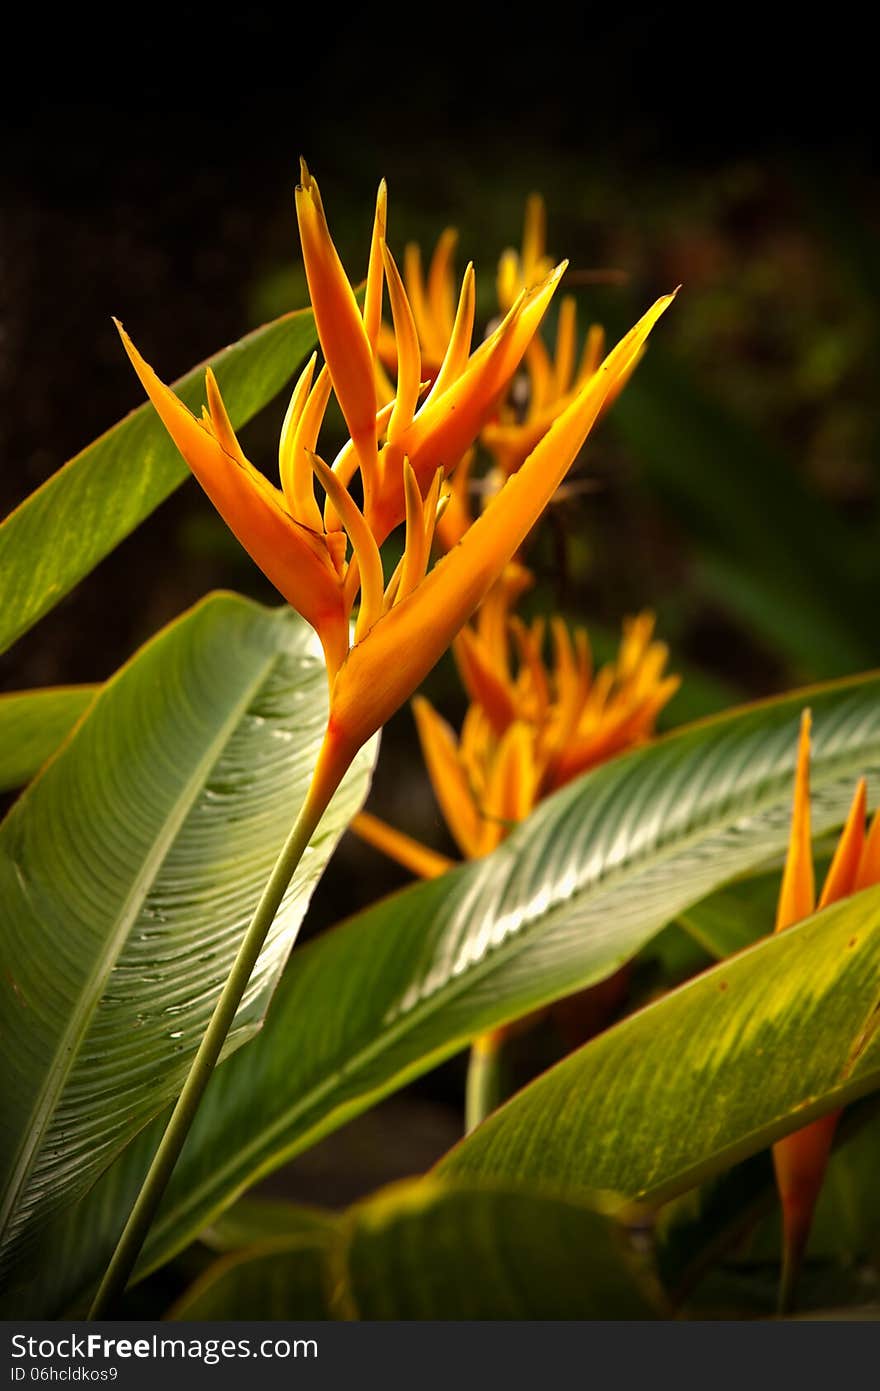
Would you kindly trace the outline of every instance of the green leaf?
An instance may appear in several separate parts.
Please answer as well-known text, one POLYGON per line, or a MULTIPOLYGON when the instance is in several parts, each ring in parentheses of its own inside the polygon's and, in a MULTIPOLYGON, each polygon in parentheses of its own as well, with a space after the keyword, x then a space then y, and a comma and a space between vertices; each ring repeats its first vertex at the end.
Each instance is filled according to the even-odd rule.
POLYGON ((329 1293, 326 1289, 327 1271, 326 1242, 318 1233, 297 1238, 280 1238, 277 1243, 255 1248, 246 1254, 234 1253, 215 1263, 164 1317, 179 1320, 218 1320, 255 1318, 262 1321, 280 1319, 312 1320, 329 1318, 329 1293))
POLYGON ((679 915, 676 923, 715 960, 720 960, 744 948, 773 930, 782 874, 780 870, 750 877, 724 887, 679 915))
MULTIPOLYGON (((145 403, 76 455, 0 524, 0 572, 3 596, 0 605, 0 652, 5 650, 44 615, 190 475, 188 470, 151 404, 145 403)), ((197 415, 204 400, 204 369, 210 365, 215 371, 233 424, 237 427, 247 422, 279 392, 317 341, 312 311, 305 310, 285 315, 251 333, 196 368, 174 385, 174 389, 197 415)), ((120 374, 129 370, 120 347, 120 374)))
MULTIPOLYGON (((328 684, 319 645, 311 629, 288 609, 268 610, 231 595, 216 595, 199 605, 145 646, 100 692, 65 747, 24 793, 0 828, 0 941, 6 966, 0 987, 0 1064, 5 1081, 0 1129, 0 1207, 6 1255, 24 1247, 53 1211, 81 1196, 126 1144, 179 1090, 253 909, 308 786, 326 721, 328 684)), ((257 1031, 318 877, 364 794, 376 742, 362 754, 323 822, 276 919, 226 1044, 230 1052, 257 1031)))
POLYGON ((483 1185, 452 1185, 423 1180, 399 1184, 355 1206, 320 1238, 284 1237, 221 1261, 209 1269, 171 1313, 178 1319, 296 1319, 314 1317, 374 1320, 652 1318, 662 1300, 651 1270, 635 1252, 608 1205, 593 1197, 590 1203, 483 1185))
POLYGON ((200 1242, 217 1252, 229 1252, 281 1237, 310 1236, 326 1230, 328 1224, 334 1220, 332 1215, 319 1209, 295 1205, 285 1201, 245 1196, 237 1202, 200 1233, 200 1242))
POLYGON ((632 1198, 660 1203, 690 1188, 819 1116, 880 1086, 880 886, 843 901, 721 963, 648 1008, 618 1024, 545 1074, 487 1121, 440 1164, 441 1173, 569 1187, 610 1188, 632 1198))
MULTIPOLYGON (((719 885, 782 852, 787 838, 800 711, 809 702, 814 720, 812 780, 816 831, 842 821, 858 774, 880 772, 880 677, 872 676, 795 694, 692 726, 597 769, 543 804, 492 856, 387 899, 294 953, 259 1038, 216 1072, 147 1243, 142 1271, 171 1257, 253 1182, 370 1105, 466 1045, 476 1034, 609 975, 668 922, 719 885)), ((51 1249, 67 1252, 63 1278, 53 1267, 47 1308, 72 1297, 92 1276, 111 1241, 117 1210, 129 1206, 156 1138, 149 1137, 101 1182, 64 1231, 54 1230, 51 1249)))
POLYGON ((61 744, 94 696, 98 688, 93 686, 69 686, 17 692, 0 696, 0 791, 15 789, 29 781, 61 744))
MULTIPOLYGON (((782 879, 784 859, 771 869, 741 878, 717 891, 679 916, 676 925, 711 957, 718 961, 750 945, 773 930, 782 879)), ((813 845, 814 865, 818 884, 822 884, 837 842, 837 833, 830 838, 815 839, 813 845)))

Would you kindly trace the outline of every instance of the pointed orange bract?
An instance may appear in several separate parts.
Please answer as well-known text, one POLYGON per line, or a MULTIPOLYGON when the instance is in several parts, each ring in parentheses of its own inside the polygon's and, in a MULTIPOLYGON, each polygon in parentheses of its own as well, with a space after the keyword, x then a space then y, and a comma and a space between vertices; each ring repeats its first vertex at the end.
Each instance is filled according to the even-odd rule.
MULTIPOLYGON (((807 1245, 814 1211, 822 1187, 840 1111, 834 1111, 785 1137, 773 1145, 773 1159, 783 1218, 783 1268, 785 1273, 784 1296, 789 1301, 807 1245)), ((801 720, 789 845, 777 909, 776 930, 783 930, 813 913, 816 907, 813 859, 810 829, 809 767, 811 716, 805 709, 801 720)), ((864 777, 857 784, 852 803, 821 892, 818 907, 822 908, 880 881, 880 820, 876 815, 869 834, 865 835, 867 788, 864 777)))
POLYGON ((361 742, 379 727, 389 710, 397 708, 429 672, 519 548, 580 449, 608 392, 672 299, 668 295, 657 302, 606 359, 599 371, 592 376, 513 478, 509 480, 453 551, 443 557, 412 594, 397 603, 350 653, 334 684, 332 714, 341 739, 344 732, 356 731, 361 742))
POLYGON ((522 246, 519 253, 510 248, 504 252, 499 263, 496 285, 499 304, 504 312, 509 309, 519 293, 530 288, 545 276, 552 262, 546 256, 546 209, 544 201, 539 193, 531 193, 527 200, 524 220, 522 246))
MULTIPOLYGON (((401 461, 407 455, 423 492, 439 467, 448 475, 454 470, 498 404, 537 329, 565 268, 560 266, 517 304, 496 331, 475 350, 458 376, 451 381, 442 368, 433 389, 397 440, 386 443, 382 457, 382 493, 367 513, 376 536, 384 539, 404 515, 401 461)), ((458 346, 451 340, 450 353, 458 346)))
MULTIPOLYGON (((423 271, 421 254, 417 244, 411 242, 405 247, 403 280, 413 314, 419 342, 424 380, 434 382, 446 357, 456 318, 456 298, 453 256, 458 238, 455 228, 446 228, 439 238, 433 253, 426 278, 423 271)), ((378 356, 383 365, 396 374, 399 369, 398 341, 393 330, 383 324, 378 337, 378 356)))
POLYGON ((369 813, 361 812, 354 817, 349 827, 361 840, 379 850, 418 877, 427 879, 441 876, 454 866, 455 862, 426 847, 403 833, 393 828, 369 813))
MULTIPOLYGON (((526 402, 524 410, 513 403, 502 403, 498 419, 487 424, 481 434, 481 441, 492 456, 502 477, 507 477, 516 471, 581 386, 599 368, 603 341, 602 329, 595 325, 590 328, 581 362, 575 372, 576 304, 572 296, 564 296, 560 305, 555 351, 552 361, 539 338, 533 340, 524 357, 526 384, 526 402)), ((638 359, 637 354, 605 400, 609 407, 624 386, 638 359)))
POLYGON ((282 493, 265 479, 237 450, 235 457, 224 449, 209 424, 195 418, 172 391, 162 383, 136 349, 121 325, 117 325, 128 356, 160 417, 192 471, 224 520, 286 600, 309 621, 321 637, 329 666, 338 665, 348 647, 348 622, 336 573, 325 547, 314 533, 291 516, 282 493))
POLYGON ((330 236, 317 183, 302 160, 300 185, 296 190, 296 207, 309 292, 320 340, 336 394, 358 456, 364 478, 368 479, 375 473, 377 449, 376 418, 377 410, 373 356, 370 340, 352 289, 330 236))
MULTIPOLYGON (((453 640, 513 556, 572 462, 605 401, 618 385, 671 297, 659 301, 577 391, 522 467, 450 554, 427 574, 435 527, 447 504, 443 484, 493 412, 531 343, 565 266, 558 267, 520 294, 495 332, 470 354, 475 298, 472 267, 465 274, 456 311, 448 283, 453 242, 447 236, 429 273, 426 296, 451 327, 433 387, 421 405, 422 375, 418 315, 386 244, 387 202, 384 184, 380 185, 372 234, 363 314, 331 238, 317 182, 304 164, 296 204, 309 292, 326 365, 316 376, 312 358, 294 388, 279 447, 280 490, 248 462, 235 435, 213 376, 207 382, 208 410, 199 422, 153 372, 123 332, 123 342, 145 389, 186 461, 228 524, 283 595, 316 628, 325 649, 330 687, 330 714, 318 775, 327 783, 340 777, 359 748, 410 695, 453 640), (396 344, 398 395, 387 402, 377 384, 383 282, 389 291, 396 344), (330 465, 315 451, 332 387, 351 437, 330 465), (390 531, 405 519, 404 558, 386 584, 379 548, 390 531), (362 477, 363 507, 350 489, 357 471, 362 477), (351 643, 351 625, 358 593, 361 597, 351 643), (325 494, 322 507, 315 493, 316 478, 325 494)), ((490 791, 501 816, 520 807, 517 778, 530 778, 519 736, 511 739, 490 791)))
MULTIPOLYGON (((581 628, 571 637, 559 618, 552 620, 555 662, 548 671, 542 660, 543 624, 539 619, 529 628, 511 613, 511 607, 532 580, 527 569, 511 563, 491 589, 472 623, 462 629, 452 646, 470 703, 459 737, 423 697, 412 702, 423 755, 442 814, 465 858, 480 858, 495 848, 515 823, 524 819, 542 797, 564 782, 568 765, 574 775, 651 736, 656 715, 677 687, 679 679, 662 675, 667 656, 665 645, 652 641, 653 618, 647 613, 625 623, 619 656, 593 676, 586 633, 581 628), (578 751, 574 764, 565 762, 572 746, 578 751), (512 648, 519 654, 518 670, 512 664, 512 648)), ((390 827, 386 843, 370 842, 410 868, 413 861, 395 853, 390 827)))
POLYGON ((780 930, 812 914, 815 908, 815 888, 810 821, 809 771, 811 715, 809 710, 804 710, 801 720, 796 770, 794 798, 788 851, 777 909, 776 930, 780 930))

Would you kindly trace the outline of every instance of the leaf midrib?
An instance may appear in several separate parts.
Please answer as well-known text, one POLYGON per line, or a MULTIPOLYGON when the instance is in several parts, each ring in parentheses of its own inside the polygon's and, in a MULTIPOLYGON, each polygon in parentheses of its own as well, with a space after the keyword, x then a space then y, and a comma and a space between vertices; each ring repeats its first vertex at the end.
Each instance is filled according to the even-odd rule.
POLYGON ((46 1071, 45 1083, 36 1096, 10 1175, 0 1210, 0 1249, 4 1245, 8 1229, 46 1133, 57 1100, 69 1076, 114 963, 128 939, 128 934, 150 886, 154 881, 200 791, 233 731, 283 654, 276 650, 260 665, 260 673, 247 687, 181 789, 174 811, 166 820, 147 855, 118 916, 118 923, 80 993, 80 1003, 74 1010, 46 1071))
MULTIPOLYGON (((238 1150, 236 1158, 221 1168, 212 1168, 210 1185, 203 1184, 192 1190, 186 1203, 175 1211, 182 1214, 200 1205, 202 1192, 210 1193, 219 1175, 229 1172, 234 1177, 252 1152, 258 1161, 249 1174, 259 1176, 266 1159, 259 1160, 260 1152, 271 1144, 271 1136, 284 1132, 336 1085, 340 1077, 354 1075, 374 1058, 380 1056, 410 1031, 498 966, 498 953, 490 953, 459 977, 449 976, 437 991, 417 1004, 377 1040, 360 1049, 320 1082, 248 1145, 238 1150)), ((653 854, 639 858, 641 868, 661 864, 729 823, 717 812, 708 831, 705 822, 673 843, 658 845, 653 854)), ((510 943, 512 957, 522 950, 539 924, 580 895, 576 893, 563 900, 558 900, 526 923, 521 932, 505 938, 499 952, 510 943)), ((346 1109, 349 1102, 343 1102, 314 1126, 273 1154, 273 1161, 282 1153, 288 1160, 306 1148, 313 1134, 318 1138, 327 1131, 329 1116, 346 1109)), ((815 786, 841 779, 850 760, 848 752, 831 761, 826 777, 813 776, 815 786)), ((438 1062, 451 1055, 472 1037, 471 1030, 427 1055, 438 1062)), ((758 816, 778 803, 778 797, 768 794, 756 802, 751 815, 758 816)), ((601 882, 606 887, 628 871, 625 865, 611 869, 601 882)), ((393 1088, 393 1077, 367 1094, 378 1100, 393 1088)), ((153 1225, 154 1234, 176 1221, 173 1211, 153 1225)), ((420 1068, 415 1065, 402 1068, 397 1076, 417 1075, 420 1068)), ((227 1205, 225 1199, 212 1208, 206 1220, 210 1220, 227 1205)), ((866 762, 865 746, 859 747, 858 767, 866 762)), ((236 1193, 243 1192, 250 1179, 243 1179, 237 1184, 236 1193)), ((593 881, 580 892, 588 893, 595 889, 599 881, 593 881)), ((870 745, 874 756, 880 754, 879 740, 870 745)), ((172 1246, 177 1251, 186 1239, 186 1234, 172 1246)), ((144 1269, 152 1268, 153 1260, 151 1256, 144 1269)))

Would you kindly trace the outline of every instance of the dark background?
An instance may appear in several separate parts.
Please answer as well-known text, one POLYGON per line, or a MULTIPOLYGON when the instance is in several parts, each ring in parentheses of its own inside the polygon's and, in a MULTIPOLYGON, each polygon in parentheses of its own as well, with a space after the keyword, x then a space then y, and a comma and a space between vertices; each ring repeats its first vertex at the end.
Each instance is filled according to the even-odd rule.
MULTIPOLYGON (((519 240, 524 197, 535 188, 548 198, 550 251, 579 270, 613 268, 624 283, 580 286, 581 314, 624 329, 658 292, 684 284, 633 384, 589 447, 577 498, 551 515, 533 556, 541 602, 588 623, 600 651, 608 649, 624 615, 650 605, 685 683, 667 717, 672 723, 747 697, 879 663, 876 607, 880 466, 877 407, 878 260, 874 48, 854 10, 680 9, 658 6, 509 9, 265 7, 235 16, 207 5, 23 14, 6 37, 0 227, 0 513, 6 513, 66 459, 143 399, 109 320, 118 314, 166 381, 265 319, 305 302, 292 199, 301 151, 320 180, 334 235, 354 279, 363 275, 376 182, 389 178, 391 243, 398 253, 411 236, 428 249, 445 224, 461 228, 459 267, 473 256, 488 317, 498 253, 519 240)), ((272 603, 273 592, 224 529, 194 484, 187 484, 2 660, 2 689, 104 678, 161 624, 213 587, 232 586, 272 603)), ((371 806, 448 850, 404 710, 389 728, 371 806)), ((348 837, 309 914, 312 932, 406 880, 348 837)), ((461 1084, 427 1083, 408 1111, 411 1141, 398 1160, 405 1172, 442 1147, 457 1122, 431 1108, 461 1084)), ((357 1183, 368 1187, 389 1171, 385 1131, 363 1121, 357 1183)), ((250 456, 272 467, 282 402, 244 432, 250 456)), ((453 718, 463 706, 449 661, 433 677, 429 692, 453 718)), ((323 1195, 335 1160, 314 1151, 323 1195)), ((345 1198, 353 1180, 343 1155, 336 1189, 345 1198)))

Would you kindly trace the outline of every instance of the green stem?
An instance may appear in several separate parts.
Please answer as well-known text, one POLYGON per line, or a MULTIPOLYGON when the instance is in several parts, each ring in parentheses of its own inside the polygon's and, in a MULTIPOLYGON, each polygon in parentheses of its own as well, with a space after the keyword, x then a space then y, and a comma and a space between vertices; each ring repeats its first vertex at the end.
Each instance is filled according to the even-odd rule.
POLYGON ((330 785, 325 777, 318 788, 314 779, 295 823, 277 859, 238 952, 148 1172, 87 1317, 94 1319, 102 1317, 114 1299, 124 1290, 188 1134, 265 941, 288 886, 339 780, 330 785))
POLYGON ((465 1133, 469 1135, 501 1102, 501 1057, 502 1035, 499 1030, 479 1036, 471 1046, 466 1083, 465 1114, 465 1133))

